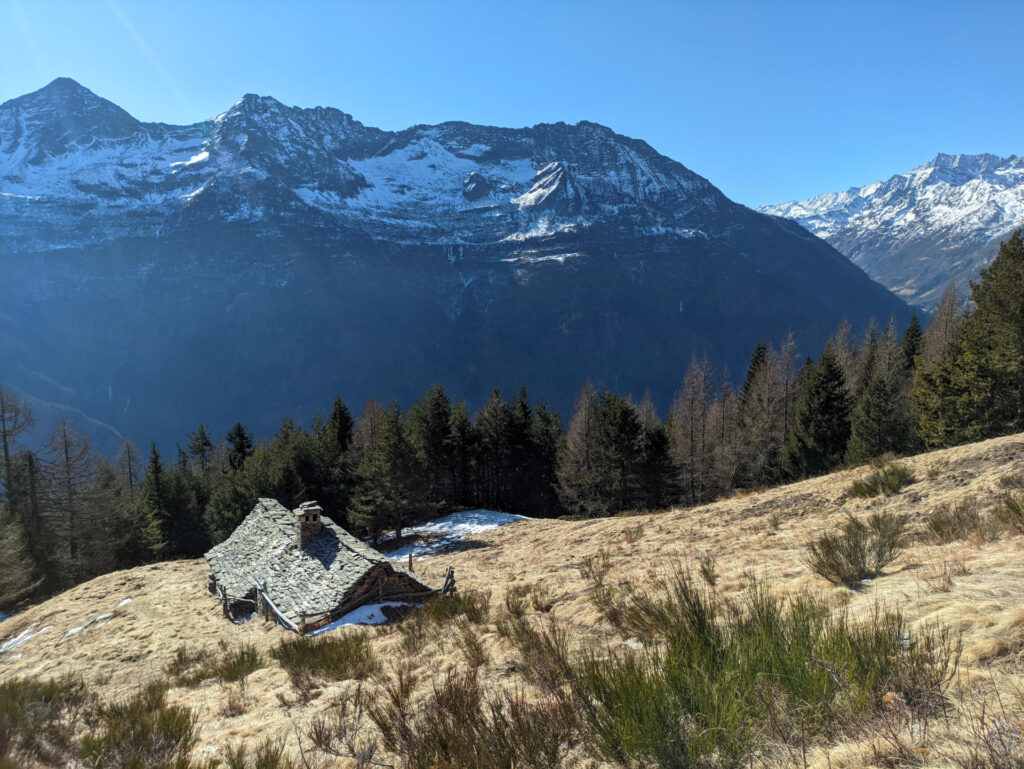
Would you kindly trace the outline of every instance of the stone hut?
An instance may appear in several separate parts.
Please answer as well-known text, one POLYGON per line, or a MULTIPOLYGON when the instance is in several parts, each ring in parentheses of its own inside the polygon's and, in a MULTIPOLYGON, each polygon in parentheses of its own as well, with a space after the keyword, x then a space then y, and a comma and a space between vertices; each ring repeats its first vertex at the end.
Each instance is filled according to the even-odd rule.
POLYGON ((220 597, 226 613, 235 616, 257 611, 300 633, 320 627, 365 604, 386 601, 417 601, 439 592, 418 579, 408 570, 348 533, 324 515, 316 502, 306 502, 292 512, 273 499, 262 498, 229 538, 204 555, 210 566, 209 591, 220 597))

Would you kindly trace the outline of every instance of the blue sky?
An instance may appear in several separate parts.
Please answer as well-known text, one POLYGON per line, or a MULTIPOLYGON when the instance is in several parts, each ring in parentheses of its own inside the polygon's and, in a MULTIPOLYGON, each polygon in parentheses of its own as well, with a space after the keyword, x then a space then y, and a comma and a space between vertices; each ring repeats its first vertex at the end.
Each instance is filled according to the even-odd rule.
POLYGON ((887 2, 571 2, 567 1, 387 2, 189 2, 0 0, 0 102, 36 89, 58 76, 69 76, 143 119, 187 124, 218 114, 247 92, 271 95, 290 105, 335 105, 365 123, 388 129, 452 120, 511 126, 589 119, 641 139, 711 180, 729 196, 748 205, 784 201, 871 182, 925 162, 937 152, 1024 154, 1024 0, 887 2))

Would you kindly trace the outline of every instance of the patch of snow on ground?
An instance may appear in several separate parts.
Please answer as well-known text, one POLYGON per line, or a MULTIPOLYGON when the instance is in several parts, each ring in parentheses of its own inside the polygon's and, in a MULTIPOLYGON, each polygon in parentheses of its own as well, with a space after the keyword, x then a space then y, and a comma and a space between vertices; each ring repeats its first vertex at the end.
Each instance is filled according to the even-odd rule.
POLYGON ((343 626, 352 625, 375 625, 387 622, 387 618, 381 610, 385 607, 405 607, 411 604, 397 602, 384 602, 373 604, 367 604, 348 613, 331 623, 307 634, 309 636, 315 636, 323 634, 343 626))
POLYGON ((433 521, 403 530, 403 534, 428 538, 426 541, 400 547, 387 553, 392 560, 406 560, 410 554, 417 557, 436 554, 448 549, 469 535, 480 533, 519 520, 530 520, 527 516, 503 513, 484 509, 477 509, 455 513, 433 521))
POLYGON ((124 606, 132 602, 132 598, 125 598, 125 599, 121 601, 118 605, 119 607, 124 606))
POLYGON ((32 632, 36 626, 35 622, 18 635, 0 644, 0 654, 10 651, 21 646, 29 640, 52 628, 52 625, 46 626, 36 632, 32 632))

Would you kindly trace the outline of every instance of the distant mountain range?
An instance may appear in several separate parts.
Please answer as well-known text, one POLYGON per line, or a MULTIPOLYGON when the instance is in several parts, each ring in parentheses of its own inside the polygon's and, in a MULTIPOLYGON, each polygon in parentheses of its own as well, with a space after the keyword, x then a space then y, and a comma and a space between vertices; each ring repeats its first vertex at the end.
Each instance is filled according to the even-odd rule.
POLYGON ((844 192, 822 194, 803 201, 760 207, 758 211, 791 219, 828 242, 909 303, 932 309, 938 303, 949 280, 955 281, 963 290, 994 257, 1000 241, 1024 224, 1024 157, 1014 155, 1006 158, 989 155, 938 155, 931 161, 905 173, 859 188, 852 187, 844 192))
POLYGON ((907 321, 910 308, 829 245, 797 225, 735 204, 705 179, 646 145, 592 122, 544 124, 518 130, 449 122, 392 132, 371 128, 332 108, 299 109, 251 94, 209 121, 185 127, 142 122, 73 81, 63 78, 0 108, 0 380, 52 405, 72 407, 137 438, 170 444, 204 420, 218 431, 241 419, 259 432, 272 432, 286 413, 305 419, 339 393, 357 410, 371 396, 407 403, 438 381, 476 407, 496 384, 509 391, 523 383, 566 416, 583 380, 639 396, 647 385, 663 408, 680 383, 691 355, 705 353, 740 376, 755 342, 795 332, 805 353, 815 355, 843 315, 859 326, 873 316, 907 321))

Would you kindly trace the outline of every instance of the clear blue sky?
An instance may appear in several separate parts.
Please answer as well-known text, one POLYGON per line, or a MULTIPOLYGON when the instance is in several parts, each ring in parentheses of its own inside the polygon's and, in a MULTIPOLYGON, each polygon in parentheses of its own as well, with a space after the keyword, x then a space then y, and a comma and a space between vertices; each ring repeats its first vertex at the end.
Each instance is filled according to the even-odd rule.
POLYGON ((143 119, 190 124, 223 111, 247 92, 271 95, 292 106, 335 105, 365 123, 388 129, 453 120, 510 126, 589 119, 643 140, 711 180, 729 196, 748 205, 784 201, 870 182, 928 161, 936 152, 1024 154, 1024 0, 837 2, 603 2, 457 1, 363 2, 189 2, 0 0, 0 102, 36 89, 58 76, 69 76, 143 119))

